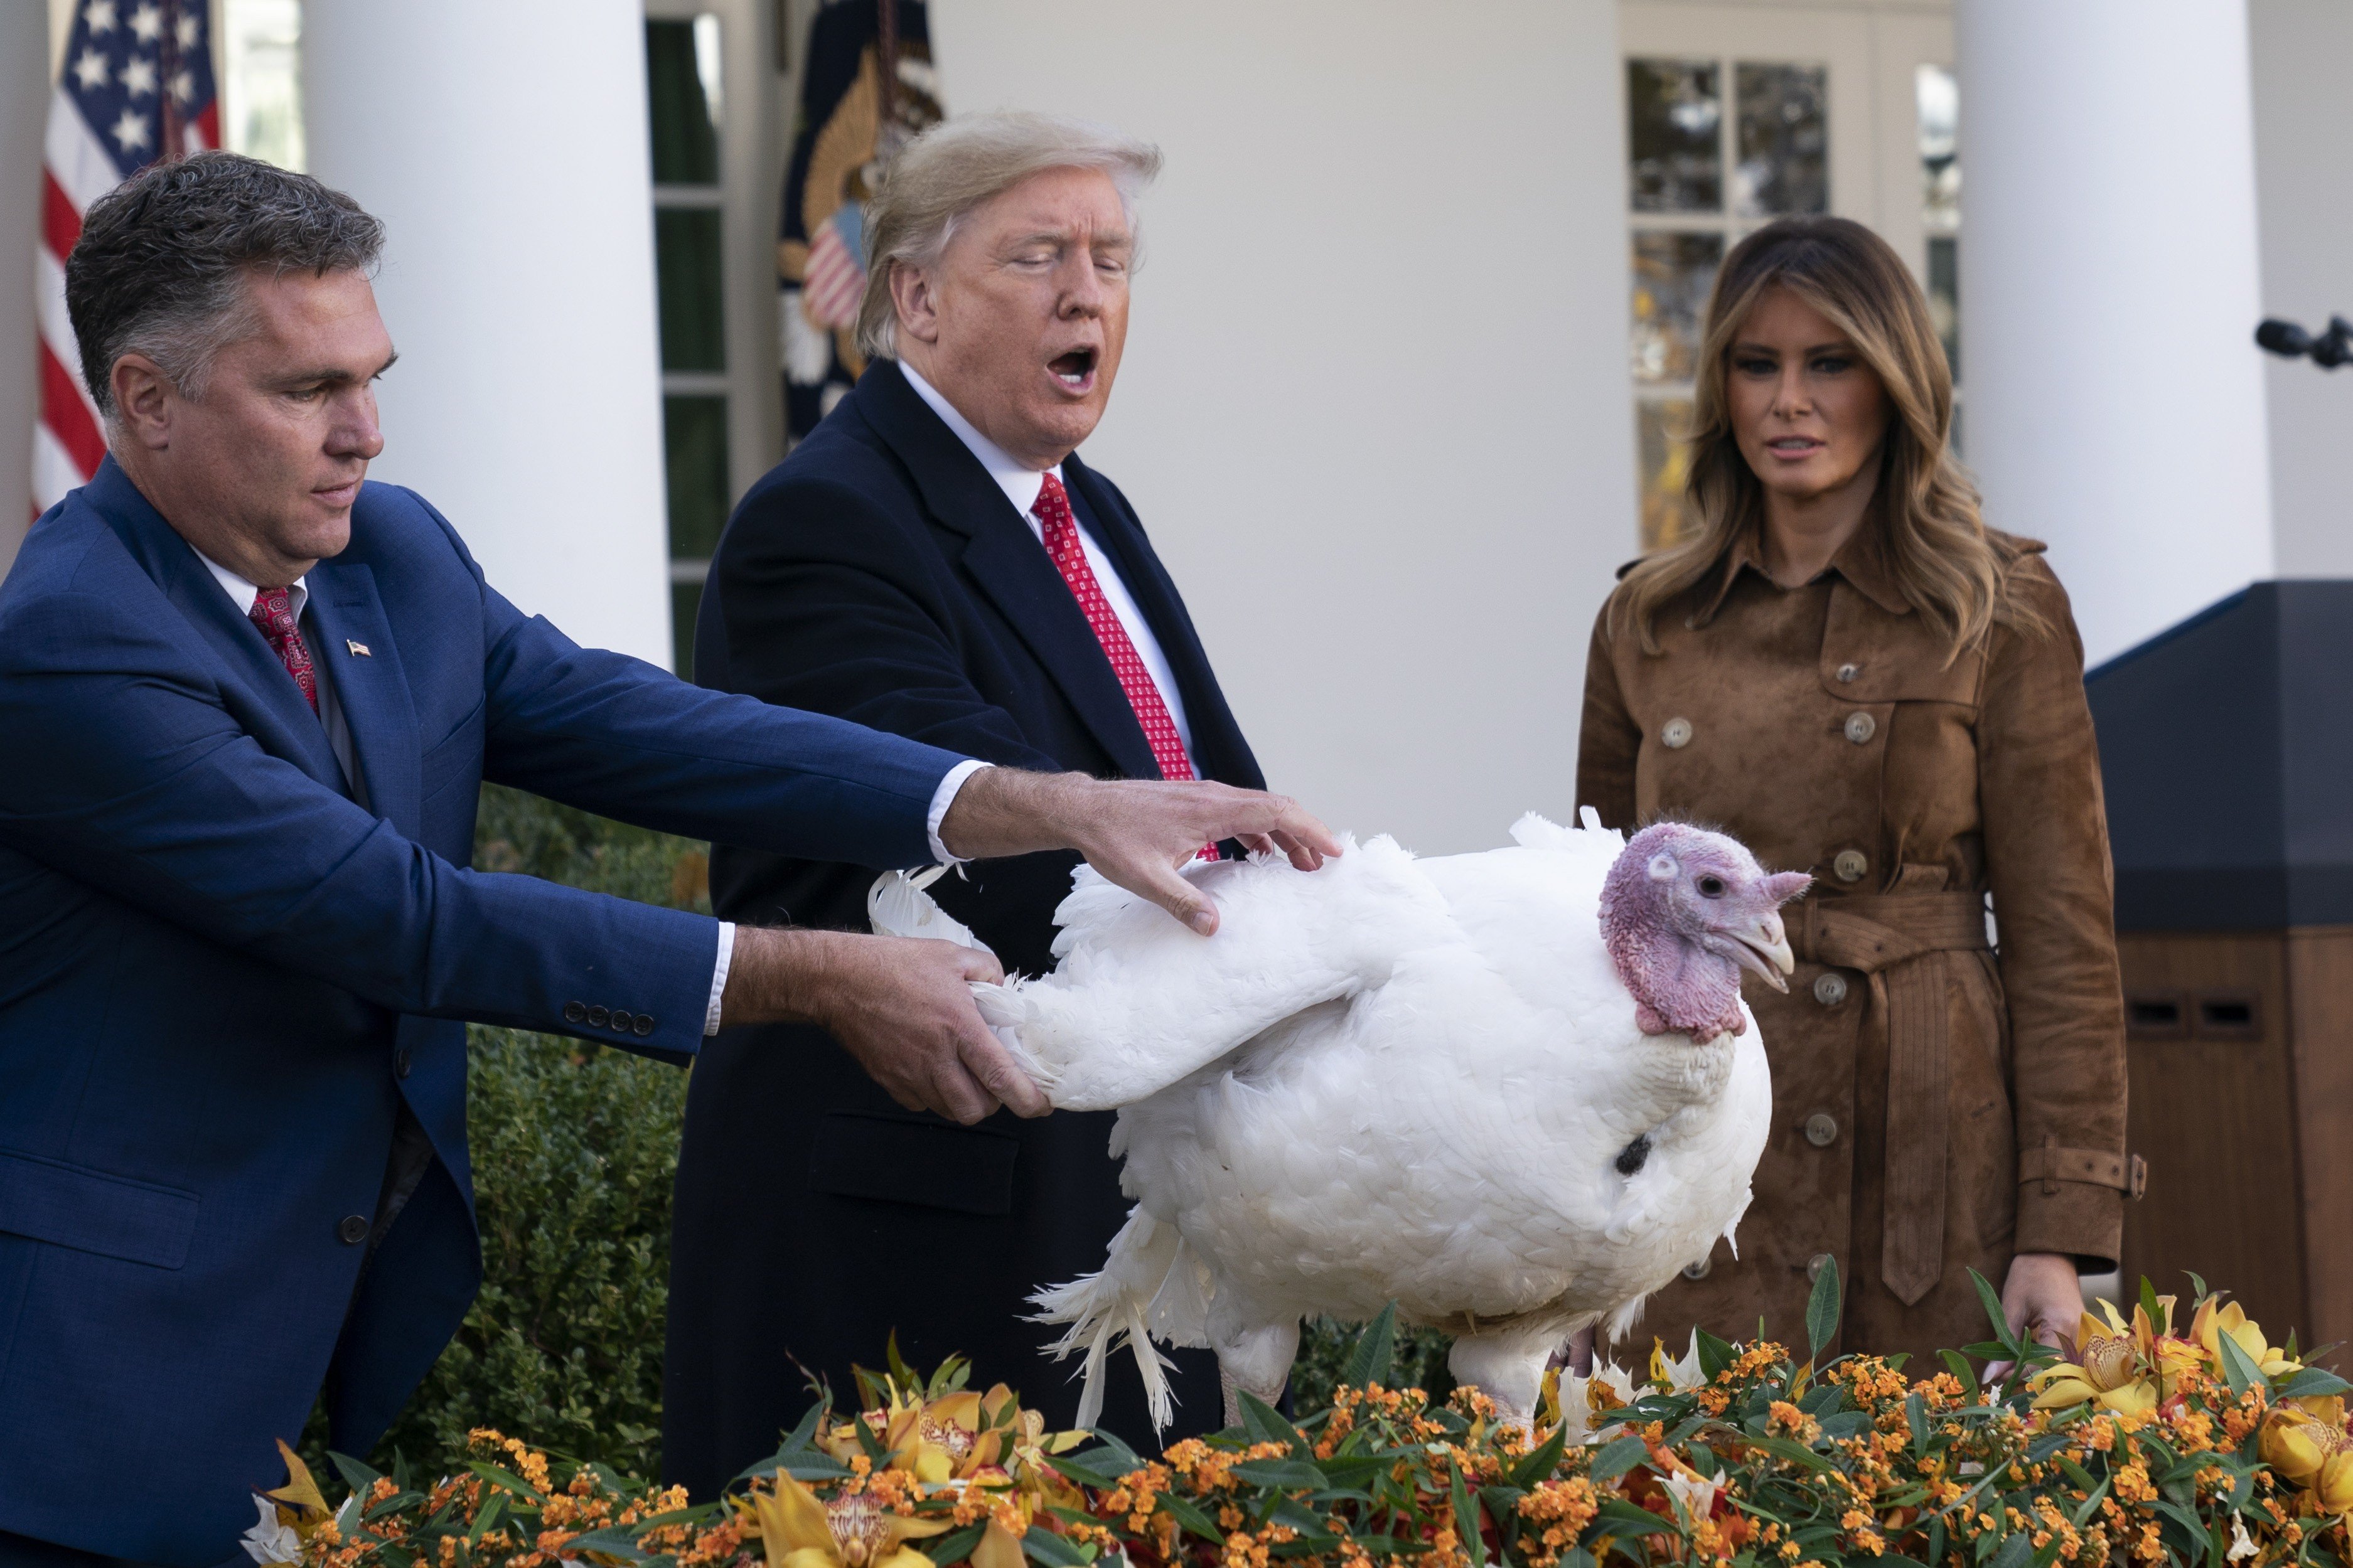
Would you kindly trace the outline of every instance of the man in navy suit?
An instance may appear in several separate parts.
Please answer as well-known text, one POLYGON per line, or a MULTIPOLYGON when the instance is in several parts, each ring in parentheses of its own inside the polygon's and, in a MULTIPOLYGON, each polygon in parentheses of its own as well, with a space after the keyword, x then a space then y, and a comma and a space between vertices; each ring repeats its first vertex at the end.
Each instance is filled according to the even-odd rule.
MULTIPOLYGON (((697 627, 696 678, 705 685, 843 717, 1001 764, 1134 780, 1209 778, 1256 790, 1264 784, 1175 586, 1121 490, 1074 454, 1101 417, 1122 360, 1134 243, 1130 200, 1159 163, 1154 149, 1086 127, 1029 115, 981 115, 937 126, 900 153, 868 218, 870 268, 860 331, 871 368, 817 430, 742 501, 719 546, 697 627)), ((1050 1331, 1026 1321, 1029 1292, 1096 1269, 1124 1215, 1107 1112, 963 1126, 894 1108, 818 1026, 788 1024, 722 1031, 691 1084, 675 1212, 665 1404, 664 1470, 702 1498, 768 1452, 810 1396, 793 1357, 848 1394, 852 1363, 879 1365, 888 1333, 918 1366, 963 1352, 981 1383, 1007 1382, 1060 1425, 1075 1412, 1074 1363, 1053 1364, 1050 1331)), ((789 854, 722 841, 712 856, 714 905, 732 917, 861 928, 878 861, 789 854)), ((1073 856, 1047 852, 972 868, 929 889, 1013 971, 1050 970, 1053 910, 1070 889, 1073 856)), ((1221 1407, 1213 1357, 1179 1351, 1180 1421, 1215 1426, 1221 1407)), ((1103 1425, 1140 1444, 1150 1431, 1133 1378, 1114 1381, 1103 1425)))
POLYGON ((1120 787, 978 763, 960 752, 683 684, 644 663, 578 647, 489 587, 448 523, 413 492, 362 481, 381 444, 370 384, 393 358, 368 283, 381 229, 348 198, 252 160, 216 153, 147 170, 91 207, 68 268, 69 310, 112 454, 94 479, 36 524, 0 600, 0 1564, 130 1560, 195 1566, 229 1560, 256 1515, 251 1489, 283 1481, 272 1440, 296 1435, 323 1385, 338 1448, 370 1447, 457 1326, 480 1279, 464 1127, 465 1020, 564 1032, 686 1063, 719 1026, 805 1019, 831 1030, 892 1100, 963 1121, 1046 1108, 977 1019, 965 983, 998 973, 986 957, 940 944, 723 922, 468 868, 479 783, 490 777, 646 826, 794 855, 898 867, 1068 847, 1207 930, 1215 918, 1173 870, 1205 833, 1269 834, 1312 862, 1323 830, 1285 802, 1205 785, 1120 787))

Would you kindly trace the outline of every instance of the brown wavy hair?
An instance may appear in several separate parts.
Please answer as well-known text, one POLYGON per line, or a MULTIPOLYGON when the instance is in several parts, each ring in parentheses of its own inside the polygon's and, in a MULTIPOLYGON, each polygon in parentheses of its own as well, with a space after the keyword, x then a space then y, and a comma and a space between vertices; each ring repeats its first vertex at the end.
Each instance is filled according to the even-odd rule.
POLYGON ((1953 394, 1951 372, 1921 289, 1896 252, 1869 228, 1842 217, 1780 219, 1747 236, 1727 256, 1712 291, 1695 384, 1687 495, 1701 524, 1694 537, 1649 554, 1630 570, 1609 603, 1608 635, 1629 624, 1639 631, 1645 652, 1659 652, 1652 622, 1669 600, 1710 578, 1747 530, 1762 527, 1765 490, 1738 447, 1728 408, 1725 383, 1732 345, 1767 289, 1785 288, 1840 328, 1883 385, 1892 414, 1880 452, 1878 483, 1863 526, 1875 530, 1905 599, 1949 643, 1948 663, 1981 638, 1996 620, 2040 632, 2042 619, 2006 592, 2007 569, 2019 552, 1981 522, 1978 491, 1949 449, 1953 394))

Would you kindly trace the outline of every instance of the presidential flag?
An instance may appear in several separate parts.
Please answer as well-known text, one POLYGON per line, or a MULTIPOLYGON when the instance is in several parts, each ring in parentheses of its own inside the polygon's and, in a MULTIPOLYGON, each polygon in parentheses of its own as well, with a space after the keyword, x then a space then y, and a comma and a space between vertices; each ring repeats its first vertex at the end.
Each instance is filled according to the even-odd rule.
POLYGON ((93 201, 149 163, 219 145, 207 0, 79 0, 48 118, 45 142, 43 239, 37 262, 41 414, 34 437, 32 510, 37 517, 92 476, 106 452, 100 420, 79 374, 79 359, 66 311, 63 264, 80 233, 82 215, 93 201))

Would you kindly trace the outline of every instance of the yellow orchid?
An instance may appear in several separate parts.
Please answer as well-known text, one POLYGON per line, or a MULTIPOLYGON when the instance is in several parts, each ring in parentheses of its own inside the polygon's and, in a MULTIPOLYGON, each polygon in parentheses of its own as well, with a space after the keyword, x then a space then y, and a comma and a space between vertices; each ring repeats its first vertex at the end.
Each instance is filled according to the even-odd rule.
MULTIPOLYGON (((1000 1463, 1005 1436, 997 1424, 984 1419, 984 1396, 963 1390, 926 1402, 920 1394, 902 1391, 892 1383, 890 1403, 860 1413, 854 1420, 865 1422, 887 1455, 886 1467, 913 1474, 918 1480, 936 1485, 1000 1463)), ((844 1424, 829 1434, 821 1447, 843 1463, 864 1451, 853 1425, 844 1424)))
POLYGON ((2223 1370, 2219 1339, 2226 1333, 2267 1376, 2274 1376, 2301 1365, 2280 1349, 2270 1346, 2260 1326, 2248 1318, 2238 1302, 2220 1303, 2218 1298, 2211 1295, 2199 1304, 2190 1331, 2190 1339, 2201 1347, 2218 1376, 2223 1370))
POLYGON ((2277 1409, 2265 1420, 2261 1437, 2262 1456, 2275 1470, 2306 1488, 2322 1511, 2341 1515, 2353 1514, 2353 1441, 2339 1420, 2318 1419, 2311 1411, 2292 1403, 2277 1409))
POLYGON ((2161 1398, 2151 1356, 2143 1351, 2143 1337, 2135 1330, 2147 1322, 2146 1313, 2136 1308, 2136 1323, 2128 1327, 2111 1302, 2100 1301, 2104 1318, 2084 1311, 2075 1338, 2078 1357, 2074 1363, 2060 1363, 2043 1370, 2034 1379, 2036 1410, 2063 1409, 2091 1401, 2120 1415, 2139 1415, 2154 1410, 2161 1398))
POLYGON ((754 1490, 749 1500, 768 1568, 933 1568, 929 1559, 903 1544, 906 1540, 938 1535, 951 1527, 944 1521, 904 1516, 887 1510, 865 1492, 847 1493, 824 1502, 786 1471, 777 1471, 773 1490, 754 1490))

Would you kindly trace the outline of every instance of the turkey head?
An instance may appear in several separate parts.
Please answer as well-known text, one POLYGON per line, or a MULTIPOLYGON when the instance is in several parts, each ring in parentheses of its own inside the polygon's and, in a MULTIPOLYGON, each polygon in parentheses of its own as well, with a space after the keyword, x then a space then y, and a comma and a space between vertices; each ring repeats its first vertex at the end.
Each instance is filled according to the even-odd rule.
POLYGON ((1604 942, 1619 975, 1636 1001, 1638 1025, 1645 1034, 1687 1033, 1696 1045, 1746 1029, 1739 1007, 1739 970, 1749 970, 1780 991, 1795 963, 1778 909, 1810 887, 1811 877, 1802 873, 1767 873, 1737 839, 1691 824, 1665 820, 1634 834, 1607 876, 1599 909, 1604 942))

